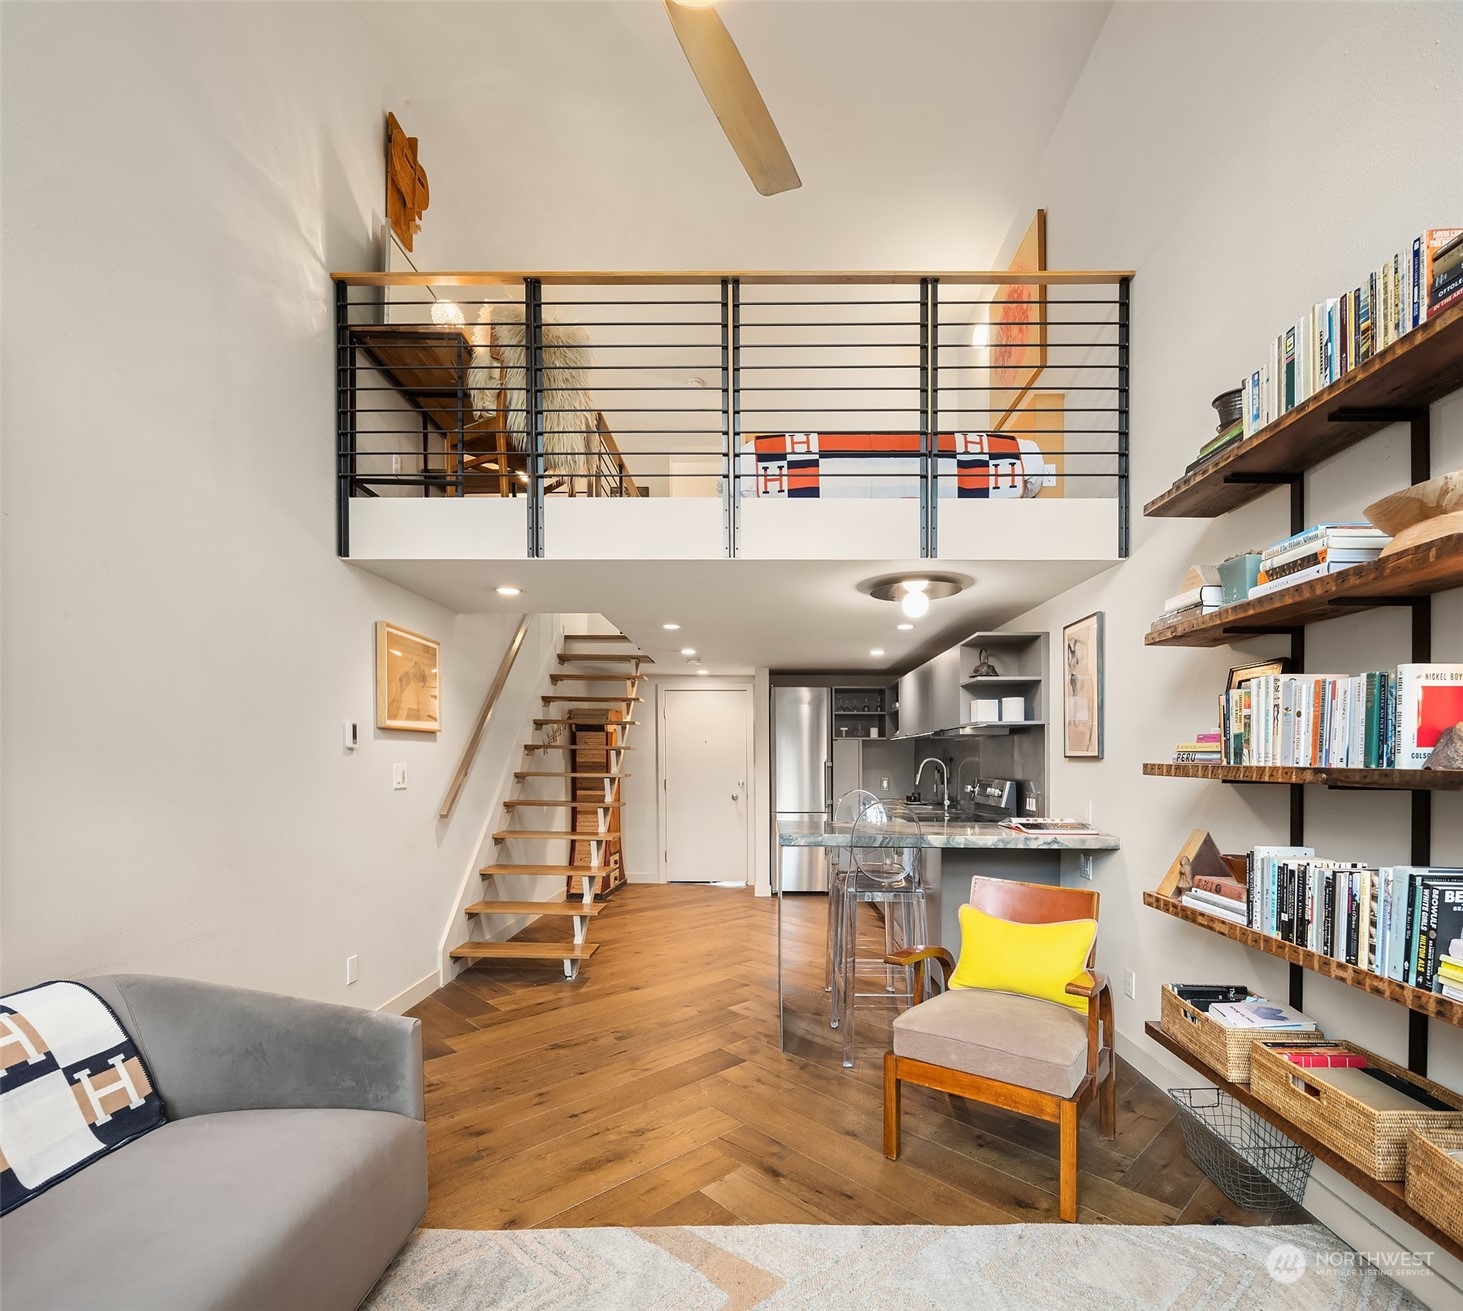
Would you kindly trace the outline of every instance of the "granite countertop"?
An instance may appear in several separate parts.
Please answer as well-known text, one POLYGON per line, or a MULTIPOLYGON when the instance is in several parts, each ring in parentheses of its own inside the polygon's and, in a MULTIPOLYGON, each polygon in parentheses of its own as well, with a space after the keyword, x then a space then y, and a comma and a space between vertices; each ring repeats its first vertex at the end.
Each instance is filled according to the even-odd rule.
MULTIPOLYGON (((897 847, 916 846, 945 849, 1053 850, 1112 850, 1120 847, 1118 838, 1109 834, 1082 835, 1024 834, 993 823, 952 819, 922 823, 917 839, 911 840, 911 832, 899 824, 878 835, 860 833, 860 845, 897 847)), ((851 845, 852 826, 844 822, 778 820, 777 825, 779 846, 847 847, 851 845)))

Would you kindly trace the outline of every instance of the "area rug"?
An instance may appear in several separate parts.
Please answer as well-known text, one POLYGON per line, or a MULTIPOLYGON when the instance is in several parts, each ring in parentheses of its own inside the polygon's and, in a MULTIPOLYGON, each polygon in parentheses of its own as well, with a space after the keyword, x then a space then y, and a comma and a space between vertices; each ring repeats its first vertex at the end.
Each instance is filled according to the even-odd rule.
POLYGON ((1229 1226, 1146 1227, 1013 1224, 977 1227, 788 1225, 728 1227, 555 1229, 512 1231, 419 1230, 368 1297, 362 1311, 528 1311, 888 1311, 894 1307, 936 1308, 940 1311, 1310 1311, 1421 1311, 1423 1304, 1322 1226, 1249 1227, 1229 1226))

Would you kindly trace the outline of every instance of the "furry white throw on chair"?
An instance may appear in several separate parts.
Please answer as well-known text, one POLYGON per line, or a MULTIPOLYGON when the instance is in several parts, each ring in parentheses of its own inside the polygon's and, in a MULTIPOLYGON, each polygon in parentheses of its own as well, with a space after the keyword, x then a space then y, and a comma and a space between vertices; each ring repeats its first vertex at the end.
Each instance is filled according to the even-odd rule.
MULTIPOLYGON (((569 475, 588 475, 596 432, 594 413, 588 389, 592 358, 588 333, 581 326, 545 323, 543 330, 545 472, 569 475)), ((474 406, 480 417, 493 417, 501 408, 504 427, 511 448, 521 451, 527 448, 527 415, 524 306, 520 303, 484 305, 479 315, 480 328, 470 378, 474 406)))

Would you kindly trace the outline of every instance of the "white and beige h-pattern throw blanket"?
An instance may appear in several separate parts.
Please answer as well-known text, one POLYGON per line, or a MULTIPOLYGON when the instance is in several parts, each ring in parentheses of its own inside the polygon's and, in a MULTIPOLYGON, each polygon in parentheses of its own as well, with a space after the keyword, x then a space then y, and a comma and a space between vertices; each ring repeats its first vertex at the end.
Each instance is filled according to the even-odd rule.
POLYGON ((165 1122, 164 1106, 136 1047, 106 1003, 90 989, 73 982, 52 982, 0 998, 0 1214, 6 1213, 95 1160, 165 1122))

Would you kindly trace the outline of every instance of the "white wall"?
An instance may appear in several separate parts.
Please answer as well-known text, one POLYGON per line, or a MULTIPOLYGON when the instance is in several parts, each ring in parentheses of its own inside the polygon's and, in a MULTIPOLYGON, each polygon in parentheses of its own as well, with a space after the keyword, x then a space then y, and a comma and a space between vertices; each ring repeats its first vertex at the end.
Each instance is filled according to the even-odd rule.
MULTIPOLYGON (((178 973, 378 1007, 436 977, 438 939, 490 802, 492 767, 476 770, 452 823, 439 828, 435 810, 515 620, 458 616, 334 557, 330 269, 374 264, 368 239, 380 226, 382 109, 395 101, 385 43, 367 44, 344 6, 5 6, 3 17, 4 223, 4 987, 107 969, 178 973), (373 730, 373 622, 381 617, 442 639, 444 732, 439 737, 373 730), (343 753, 343 720, 359 720, 365 745, 343 753), (408 764, 408 790, 391 791, 391 764, 408 764), (359 955, 360 983, 344 987, 346 955, 359 955)), ((511 748, 490 736, 485 761, 511 748)))
MULTIPOLYGON (((1057 267, 1133 267, 1132 499, 1136 511, 1177 477, 1215 421, 1209 401, 1263 360, 1266 341, 1315 301, 1348 288, 1423 228, 1463 221, 1457 133, 1463 118, 1463 8, 1426 5, 1118 5, 1040 166, 1031 201, 1050 210, 1050 262, 1057 267), (1374 84, 1380 69, 1401 74, 1406 94, 1374 96, 1337 118, 1338 88, 1374 84)), ((1052 811, 1081 814, 1091 798, 1099 824, 1122 837, 1122 852, 1097 861, 1096 885, 1103 895, 1101 965, 1115 976, 1137 970, 1138 1000, 1116 999, 1120 1036, 1157 1054, 1141 1035, 1143 1020, 1158 1016, 1158 984, 1178 978, 1249 981, 1285 995, 1285 965, 1143 909, 1140 893, 1155 886, 1190 828, 1210 828, 1225 851, 1287 838, 1287 791, 1143 778, 1142 762, 1167 759, 1175 742, 1216 724, 1215 700, 1229 666, 1284 647, 1276 638, 1211 651, 1143 648, 1143 636, 1161 598, 1174 592, 1187 565, 1267 544, 1287 532, 1287 495, 1282 489, 1221 520, 1134 519, 1132 558, 1123 566, 1013 621, 1012 628, 1053 630, 1095 609, 1106 614, 1106 758, 1101 763, 1052 759, 1052 811)), ((1406 795, 1306 791, 1308 839, 1327 855, 1393 863, 1408 857, 1409 810, 1406 795)), ((1407 432, 1397 427, 1328 462, 1307 480, 1309 518, 1354 518, 1370 500, 1407 483, 1407 432)), ((1308 630, 1307 667, 1350 671, 1389 666, 1409 658, 1407 610, 1340 619, 1308 630)), ((1405 1060, 1404 1011, 1324 978, 1306 976, 1306 1007, 1326 1027, 1405 1060)), ((1438 472, 1463 466, 1463 395, 1433 410, 1433 468, 1438 472)), ((1433 858, 1438 863, 1463 862, 1463 798, 1443 795, 1435 803, 1433 858)), ((1463 659, 1463 593, 1435 599, 1434 659, 1463 659)), ((1463 1032, 1432 1025, 1432 1071, 1444 1082, 1463 1088, 1463 1032)))

